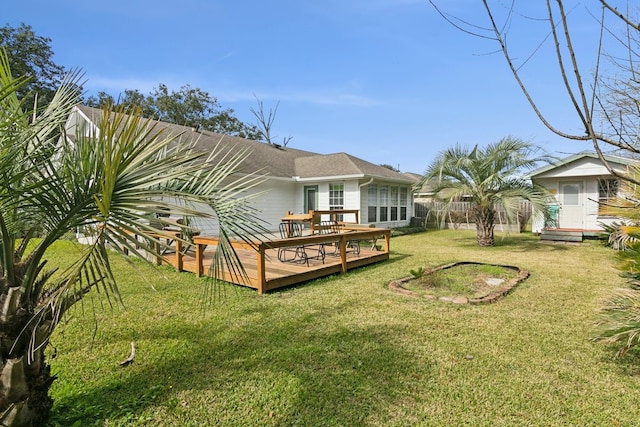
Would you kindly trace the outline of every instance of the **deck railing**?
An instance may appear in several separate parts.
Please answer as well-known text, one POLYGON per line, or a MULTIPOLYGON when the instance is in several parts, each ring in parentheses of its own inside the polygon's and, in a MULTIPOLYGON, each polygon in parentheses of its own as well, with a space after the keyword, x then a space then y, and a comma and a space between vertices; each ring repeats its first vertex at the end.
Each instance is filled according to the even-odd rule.
MULTIPOLYGON (((236 249, 252 250, 256 252, 257 270, 257 276, 251 286, 256 288, 260 294, 283 284, 269 283, 266 274, 266 250, 302 246, 328 244, 336 244, 340 260, 340 273, 345 273, 349 267, 347 242, 356 240, 365 241, 370 241, 380 253, 381 257, 388 258, 390 245, 390 230, 377 228, 357 229, 350 229, 346 228, 343 232, 331 234, 319 234, 262 242, 250 243, 235 241, 230 243, 236 249), (378 244, 380 239, 384 240, 378 244)), ((218 246, 219 237, 198 236, 193 238, 195 249, 196 275, 200 276, 204 274, 204 252, 207 246, 218 246)), ((176 242, 176 265, 178 270, 182 270, 182 252, 180 248, 180 242, 176 242)), ((350 265, 357 266, 362 265, 356 263, 350 265)))

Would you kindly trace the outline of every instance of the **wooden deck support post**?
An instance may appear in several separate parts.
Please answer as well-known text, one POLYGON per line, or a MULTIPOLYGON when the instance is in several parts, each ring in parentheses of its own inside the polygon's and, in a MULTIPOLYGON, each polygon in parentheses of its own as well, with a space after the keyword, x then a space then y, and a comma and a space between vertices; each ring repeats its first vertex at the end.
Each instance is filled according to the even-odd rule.
POLYGON ((203 255, 206 245, 200 243, 196 243, 195 245, 196 249, 195 259, 196 263, 196 275, 197 277, 201 277, 203 273, 203 255))
POLYGON ((159 240, 157 238, 153 240, 152 246, 154 254, 153 255, 155 258, 155 265, 159 266, 162 264, 161 247, 159 240))
POLYGON ((257 288, 258 294, 262 294, 266 292, 266 279, 265 256, 265 244, 261 243, 258 247, 257 256, 257 280, 258 278, 257 288))
POLYGON ((343 274, 347 272, 347 240, 346 236, 342 235, 340 238, 339 242, 339 246, 341 263, 341 273, 343 274))
POLYGON ((384 247, 383 249, 385 253, 389 253, 390 249, 390 231, 388 230, 386 230, 384 234, 385 241, 384 243, 384 247))
POLYGON ((183 262, 182 245, 180 240, 176 238, 175 243, 175 249, 176 259, 175 257, 176 265, 176 270, 179 272, 183 271, 183 262))

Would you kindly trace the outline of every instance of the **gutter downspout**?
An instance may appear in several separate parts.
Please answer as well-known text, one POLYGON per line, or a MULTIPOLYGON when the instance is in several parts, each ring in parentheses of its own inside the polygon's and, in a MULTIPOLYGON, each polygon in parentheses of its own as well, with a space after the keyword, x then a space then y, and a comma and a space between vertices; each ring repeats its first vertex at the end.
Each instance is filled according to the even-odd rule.
POLYGON ((359 189, 360 189, 364 186, 371 184, 374 180, 373 176, 369 181, 359 185, 359 189))

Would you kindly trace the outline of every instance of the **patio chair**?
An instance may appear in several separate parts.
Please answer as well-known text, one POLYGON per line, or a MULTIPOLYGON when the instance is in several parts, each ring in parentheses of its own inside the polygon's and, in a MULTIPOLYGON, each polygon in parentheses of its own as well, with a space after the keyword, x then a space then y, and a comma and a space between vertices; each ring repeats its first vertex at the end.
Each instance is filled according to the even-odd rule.
MULTIPOLYGON (((340 230, 339 224, 335 221, 320 221, 318 229, 320 235, 324 235, 339 234, 340 230)), ((339 255, 339 246, 338 242, 332 242, 330 243, 325 243, 324 246, 329 246, 333 247, 332 255, 339 255)))
MULTIPOLYGON (((282 262, 303 262, 309 265, 309 259, 320 259, 324 264, 325 258, 325 252, 324 245, 320 244, 315 245, 299 245, 281 248, 278 249, 278 259, 282 262), (309 255, 309 253, 315 251, 315 255, 309 255)), ((284 239, 298 237, 302 237, 302 225, 298 223, 288 222, 284 222, 279 225, 280 238, 284 239)))
POLYGON ((179 218, 176 222, 182 229, 181 233, 181 237, 187 242, 185 246, 182 250, 183 255, 187 254, 193 246, 193 238, 199 236, 201 233, 201 231, 192 227, 188 218, 179 218))
MULTIPOLYGON (((308 264, 308 257, 306 253, 304 245, 298 245, 296 246, 278 248, 278 260, 282 262, 299 262, 308 264)), ((301 224, 289 222, 279 224, 280 237, 283 239, 298 237, 302 236, 302 229, 301 224)))
MULTIPOLYGON (((340 234, 342 230, 341 224, 336 221, 321 221, 319 228, 320 234, 340 234)), ((347 252, 352 252, 360 255, 360 240, 347 240, 346 246, 347 252)), ((339 246, 337 242, 333 243, 325 244, 328 246, 330 245, 334 247, 333 255, 339 255, 339 246)))

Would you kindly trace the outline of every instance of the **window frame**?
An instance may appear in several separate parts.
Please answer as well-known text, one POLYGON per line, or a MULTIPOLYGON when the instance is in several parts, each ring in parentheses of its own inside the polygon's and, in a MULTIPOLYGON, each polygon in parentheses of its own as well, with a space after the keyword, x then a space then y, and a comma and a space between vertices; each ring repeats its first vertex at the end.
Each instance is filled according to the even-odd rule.
POLYGON ((620 190, 620 180, 616 178, 598 178, 597 182, 598 190, 598 216, 611 216, 604 213, 603 212, 605 205, 609 204, 610 201, 616 199, 620 190))
POLYGON ((367 220, 369 223, 373 223, 377 222, 378 195, 378 184, 368 184, 368 213, 367 220))

